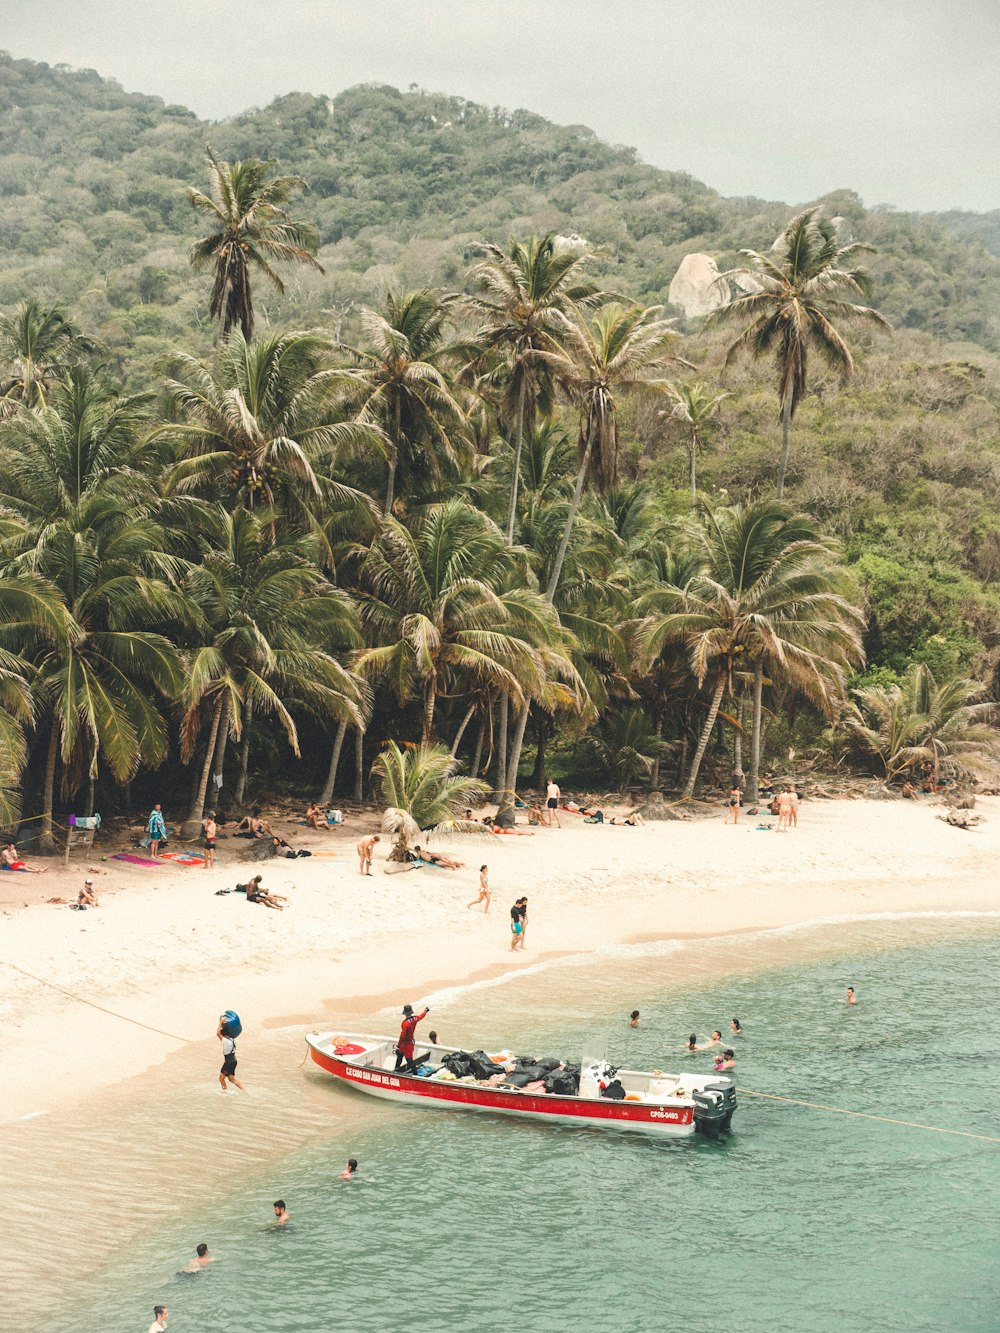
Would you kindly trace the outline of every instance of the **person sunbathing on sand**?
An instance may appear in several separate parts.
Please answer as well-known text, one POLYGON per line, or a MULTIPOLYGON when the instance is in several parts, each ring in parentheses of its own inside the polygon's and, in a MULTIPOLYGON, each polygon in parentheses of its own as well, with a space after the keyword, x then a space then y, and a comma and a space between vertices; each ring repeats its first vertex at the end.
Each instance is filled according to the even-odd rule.
POLYGON ((465 864, 443 854, 424 850, 418 845, 413 848, 413 854, 416 859, 428 864, 443 868, 456 869, 464 868, 465 864))
POLYGON ((608 822, 613 825, 636 827, 639 826, 645 826, 646 821, 637 809, 623 816, 612 816, 608 822))
POLYGON ((244 817, 237 826, 236 836, 256 838, 273 835, 270 824, 263 818, 260 808, 255 808, 252 815, 244 817))
POLYGON ((489 826, 489 833, 500 836, 534 836, 533 832, 512 827, 501 827, 493 821, 489 826))
POLYGON ((24 861, 20 859, 14 842, 9 842, 0 854, 0 869, 28 873, 46 873, 48 867, 37 869, 29 868, 24 861))

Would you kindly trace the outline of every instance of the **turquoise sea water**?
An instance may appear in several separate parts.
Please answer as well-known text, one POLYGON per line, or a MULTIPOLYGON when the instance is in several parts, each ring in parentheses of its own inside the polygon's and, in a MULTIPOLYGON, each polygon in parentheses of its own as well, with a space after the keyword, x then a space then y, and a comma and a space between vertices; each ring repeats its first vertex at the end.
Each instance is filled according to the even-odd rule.
MULTIPOLYGON (((33 1325, 41 1333, 146 1330, 156 1302, 170 1306, 170 1332, 352 1329, 361 1331, 534 1329, 859 1331, 1000 1329, 1000 1145, 819 1111, 743 1095, 731 1139, 658 1143, 633 1136, 547 1128, 495 1118, 402 1109, 368 1099, 361 1118, 329 1127, 279 1163, 236 1172, 216 1197, 194 1196, 183 1217, 167 1217, 33 1325), (223 1260, 194 1277, 175 1274, 203 1238, 223 1260), (271 1201, 282 1195, 293 1217, 284 1231, 270 1227, 271 1201), (336 1179, 349 1154, 362 1162, 358 1181, 336 1179)), ((488 1044, 507 1038, 529 1054, 574 1054, 593 1036, 607 1033, 609 1058, 632 1067, 710 1066, 708 1056, 684 1056, 679 1048, 691 1029, 705 1035, 738 1014, 747 1034, 736 1042, 740 1087, 1000 1138, 1000 937, 995 920, 909 919, 830 926, 793 938, 787 933, 630 950, 436 998, 432 1016, 443 1041, 488 1044), (680 951, 697 953, 698 973, 677 966, 680 951), (850 1012, 842 1000, 847 983, 856 986, 860 1005, 850 1012), (638 1005, 642 1027, 630 1031, 624 1017, 638 1005), (782 962, 792 943, 797 961, 782 962)), ((347 1096, 307 1068, 295 1075, 335 1111, 347 1096)))

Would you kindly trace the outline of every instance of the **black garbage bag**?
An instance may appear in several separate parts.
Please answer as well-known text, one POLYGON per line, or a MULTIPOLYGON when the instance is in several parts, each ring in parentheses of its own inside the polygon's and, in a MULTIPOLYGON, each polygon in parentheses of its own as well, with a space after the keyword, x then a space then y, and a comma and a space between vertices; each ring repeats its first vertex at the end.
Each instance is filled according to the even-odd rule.
POLYGON ((566 1096, 577 1095, 579 1088, 580 1073, 569 1068, 556 1070, 549 1073, 544 1080, 546 1091, 554 1094, 566 1096))
POLYGON ((624 1088, 620 1081, 616 1077, 602 1089, 600 1095, 604 1098, 619 1101, 624 1100, 626 1095, 624 1088))
POLYGON ((442 1066, 454 1074, 457 1079, 474 1074, 474 1068, 469 1054, 465 1052, 451 1052, 442 1057, 442 1066))

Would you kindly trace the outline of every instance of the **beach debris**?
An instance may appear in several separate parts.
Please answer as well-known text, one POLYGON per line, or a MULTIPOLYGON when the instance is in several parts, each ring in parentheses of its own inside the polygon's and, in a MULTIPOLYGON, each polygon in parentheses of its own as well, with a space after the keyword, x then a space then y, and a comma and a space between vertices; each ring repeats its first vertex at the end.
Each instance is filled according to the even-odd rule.
POLYGON ((877 780, 872 780, 865 789, 863 795, 865 799, 874 800, 893 800, 902 799, 901 793, 897 792, 886 786, 886 784, 877 780))
POLYGON ((936 816, 941 820, 954 827, 968 830, 985 822, 984 817, 979 815, 970 813, 968 809, 956 808, 949 808, 946 814, 936 816))
POLYGON ((668 803, 661 792, 654 792, 650 794, 649 799, 639 808, 639 812, 645 821, 668 821, 685 820, 689 817, 680 805, 668 803))

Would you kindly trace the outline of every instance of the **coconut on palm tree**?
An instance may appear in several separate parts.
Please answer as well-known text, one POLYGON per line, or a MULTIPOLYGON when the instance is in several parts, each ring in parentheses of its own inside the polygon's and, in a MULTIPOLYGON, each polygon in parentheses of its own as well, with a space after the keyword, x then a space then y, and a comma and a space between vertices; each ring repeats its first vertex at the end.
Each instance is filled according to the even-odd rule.
POLYGON ((433 828, 443 833, 464 825, 457 813, 486 794, 490 788, 485 782, 457 774, 458 763, 442 745, 401 746, 390 740, 372 766, 386 808, 382 820, 383 831, 396 837, 390 859, 407 862, 409 845, 420 837, 422 830, 433 828))
POLYGON ((293 219, 284 206, 307 185, 299 176, 273 176, 274 161, 255 158, 231 163, 220 161, 210 147, 206 152, 211 180, 211 194, 189 187, 186 194, 195 209, 210 216, 214 230, 193 245, 191 263, 196 269, 211 265, 215 274, 210 302, 210 316, 221 320, 223 336, 238 325, 247 341, 252 337, 255 323, 251 287, 251 273, 262 275, 280 294, 285 287, 273 264, 288 262, 305 264, 324 272, 315 256, 320 236, 313 225, 293 219))
MULTIPOLYGON (((890 331, 891 325, 877 310, 847 298, 868 295, 871 285, 869 274, 852 264, 860 253, 874 253, 874 247, 859 242, 841 245, 834 223, 824 218, 817 206, 795 216, 767 254, 747 249, 740 251, 749 261, 753 290, 746 291, 708 317, 708 323, 734 320, 746 326, 727 352, 727 365, 744 352, 756 360, 774 356, 783 437, 775 492, 781 500, 787 470, 790 424, 806 390, 809 354, 812 349, 846 381, 854 372, 854 358, 837 326, 841 321, 865 323, 890 331)), ((744 276, 747 270, 734 270, 732 276, 744 276)))
MULTIPOLYGON (((732 694, 735 676, 752 663, 766 663, 801 693, 827 710, 842 693, 845 668, 862 659, 860 633, 864 618, 841 592, 843 578, 829 545, 819 540, 808 521, 795 519, 781 506, 771 501, 741 505, 725 511, 708 511, 694 536, 701 567, 681 586, 664 584, 647 592, 640 603, 648 616, 636 633, 641 667, 651 667, 667 644, 681 643, 687 651, 692 675, 699 687, 709 682, 710 696, 705 720, 682 793, 690 798, 726 689, 732 694)), ((759 736, 759 702, 755 708, 755 733, 759 736)))

